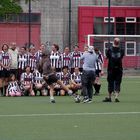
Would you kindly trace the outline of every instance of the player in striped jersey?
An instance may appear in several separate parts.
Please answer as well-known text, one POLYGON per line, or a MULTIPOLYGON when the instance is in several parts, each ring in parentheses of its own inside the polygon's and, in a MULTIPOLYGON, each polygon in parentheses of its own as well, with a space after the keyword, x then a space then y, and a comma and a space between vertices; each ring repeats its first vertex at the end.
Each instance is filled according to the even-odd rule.
POLYGON ((35 47, 31 47, 30 49, 30 53, 28 55, 28 65, 30 66, 32 73, 34 70, 35 68, 36 70, 37 62, 37 58, 35 54, 35 47))
POLYGON ((16 96, 21 96, 21 92, 20 88, 18 84, 18 80, 17 82, 16 78, 14 74, 12 74, 11 73, 10 78, 7 89, 6 90, 6 96, 13 96, 11 97, 16 96))
POLYGON ((5 93, 7 86, 8 82, 7 84, 8 81, 8 78, 10 74, 11 59, 11 56, 8 52, 9 46, 7 44, 3 44, 2 46, 2 50, 0 54, 0 86, 1 94, 5 95, 5 93))
MULTIPOLYGON (((62 69, 62 71, 60 75, 60 79, 65 86, 69 89, 70 87, 70 74, 67 66, 64 66, 62 69)), ((60 95, 66 95, 66 91, 63 89, 60 90, 60 95)))
POLYGON ((45 86, 45 82, 41 73, 36 69, 36 71, 35 69, 33 73, 34 81, 34 86, 35 96, 37 93, 37 91, 40 91, 40 96, 43 95, 41 96, 46 96, 47 94, 45 88, 44 84, 45 86))
POLYGON ((51 67, 55 68, 56 70, 56 72, 60 72, 61 70, 61 55, 59 51, 59 46, 55 44, 53 44, 52 49, 52 51, 50 57, 51 63, 51 67))
POLYGON ((33 77, 33 73, 31 73, 30 66, 26 66, 25 72, 21 74, 21 81, 20 79, 21 83, 21 87, 22 86, 24 91, 26 92, 30 92, 29 93, 30 96, 34 96, 35 94, 33 90, 33 84, 34 80, 33 77))
POLYGON ((23 46, 23 48, 22 46, 18 55, 18 81, 20 79, 21 73, 23 73, 25 69, 25 68, 27 65, 28 60, 27 62, 28 58, 28 56, 26 52, 26 47, 23 46))
POLYGON ((96 72, 96 78, 94 82, 94 84, 95 94, 93 95, 99 95, 100 90, 101 86, 101 82, 100 79, 103 74, 103 66, 104 62, 103 57, 101 53, 98 48, 95 48, 95 51, 97 55, 98 59, 95 64, 96 72))
POLYGON ((45 51, 45 44, 41 44, 39 50, 35 53, 36 59, 37 57, 37 62, 39 62, 42 58, 42 52, 45 51))
POLYGON ((74 72, 74 68, 77 67, 81 70, 79 71, 82 71, 82 66, 81 59, 80 59, 83 53, 79 51, 79 47, 77 46, 76 45, 73 52, 71 52, 72 63, 71 61, 72 65, 71 72, 72 74, 74 72))
POLYGON ((71 68, 71 54, 69 52, 69 48, 67 46, 64 50, 64 51, 61 55, 61 57, 62 67, 67 66, 69 68, 71 68))
POLYGON ((75 73, 71 74, 71 89, 75 92, 79 90, 80 88, 81 90, 81 85, 82 87, 81 82, 81 77, 82 73, 80 72, 78 67, 77 66, 74 70, 74 72, 75 73))

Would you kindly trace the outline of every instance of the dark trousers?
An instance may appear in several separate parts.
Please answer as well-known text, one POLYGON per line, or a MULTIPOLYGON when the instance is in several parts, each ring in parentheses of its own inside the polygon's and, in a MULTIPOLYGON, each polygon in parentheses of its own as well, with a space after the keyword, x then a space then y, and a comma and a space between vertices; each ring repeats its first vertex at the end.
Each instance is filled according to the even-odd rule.
POLYGON ((108 70, 108 74, 107 78, 108 84, 108 92, 110 93, 115 92, 115 91, 119 93, 120 91, 120 87, 122 79, 122 74, 123 74, 122 70, 118 69, 113 69, 115 70, 108 70))
POLYGON ((82 92, 83 96, 86 96, 90 99, 92 99, 93 93, 93 83, 95 79, 95 72, 93 71, 87 71, 83 70, 82 77, 81 76, 82 80, 82 92))

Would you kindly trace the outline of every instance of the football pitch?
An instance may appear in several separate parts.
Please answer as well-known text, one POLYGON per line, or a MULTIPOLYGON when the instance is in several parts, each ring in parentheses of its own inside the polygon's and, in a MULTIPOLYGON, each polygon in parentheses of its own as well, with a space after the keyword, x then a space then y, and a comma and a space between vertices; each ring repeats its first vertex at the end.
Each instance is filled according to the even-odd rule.
POLYGON ((102 79, 102 85, 101 92, 100 96, 95 96, 92 103, 75 103, 71 97, 67 96, 55 96, 56 102, 57 103, 53 104, 49 103, 49 97, 0 97, 0 140, 140 140, 140 78, 123 78, 121 93, 119 103, 115 103, 113 98, 111 103, 103 103, 102 101, 107 94, 107 84, 106 79, 102 79))

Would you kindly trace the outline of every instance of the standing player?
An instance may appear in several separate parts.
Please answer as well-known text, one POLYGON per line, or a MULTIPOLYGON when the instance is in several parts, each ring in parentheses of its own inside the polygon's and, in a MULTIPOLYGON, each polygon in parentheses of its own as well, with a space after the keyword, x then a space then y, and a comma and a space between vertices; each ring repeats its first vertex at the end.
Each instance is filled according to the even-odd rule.
POLYGON ((67 46, 64 50, 64 51, 61 55, 62 68, 66 66, 70 69, 71 67, 71 54, 69 52, 69 48, 67 46))
POLYGON ((42 54, 45 50, 45 44, 41 44, 39 50, 35 53, 36 59, 37 57, 37 62, 39 62, 42 58, 42 54))
POLYGON ((37 56, 35 54, 35 47, 33 45, 30 49, 30 53, 28 55, 28 64, 30 67, 32 72, 36 69, 37 63, 37 56))
POLYGON ((1 94, 5 95, 5 93, 7 86, 8 79, 10 74, 11 60, 11 56, 8 52, 9 46, 7 44, 3 44, 2 47, 2 52, 0 54, 0 86, 1 94))
POLYGON ((81 72, 82 70, 82 66, 81 59, 80 59, 82 55, 82 52, 79 51, 79 47, 76 45, 73 52, 71 52, 71 56, 72 60, 71 64, 72 62, 71 66, 72 64, 71 73, 75 72, 74 71, 74 68, 77 67, 78 67, 81 72))
POLYGON ((96 60, 95 66, 96 72, 95 70, 96 78, 94 83, 94 87, 95 91, 94 95, 99 95, 101 86, 101 82, 100 79, 103 74, 103 66, 104 62, 103 57, 101 53, 98 48, 95 48, 95 52, 98 58, 97 62, 96 60))
POLYGON ((108 49, 106 53, 106 56, 108 60, 107 74, 108 88, 108 97, 107 97, 102 101, 105 102, 110 102, 112 101, 111 98, 113 91, 115 94, 115 102, 119 102, 118 95, 119 97, 121 83, 122 79, 123 69, 122 64, 122 60, 124 55, 124 51, 120 48, 120 40, 119 38, 115 38, 114 41, 114 46, 108 49))
POLYGON ((56 72, 61 72, 61 55, 59 51, 59 46, 55 44, 53 44, 52 47, 52 51, 50 55, 51 65, 51 67, 55 68, 56 72))
POLYGON ((18 75, 17 79, 20 80, 20 77, 23 72, 24 72, 25 68, 27 65, 28 61, 26 60, 28 60, 28 56, 26 51, 26 47, 22 46, 24 47, 21 47, 21 48, 18 55, 18 75))

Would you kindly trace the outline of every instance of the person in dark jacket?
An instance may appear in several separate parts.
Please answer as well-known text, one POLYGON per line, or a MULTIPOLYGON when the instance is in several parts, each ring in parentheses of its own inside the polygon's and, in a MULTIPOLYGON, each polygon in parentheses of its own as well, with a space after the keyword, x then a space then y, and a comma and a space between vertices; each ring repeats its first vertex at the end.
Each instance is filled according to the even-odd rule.
POLYGON ((56 75, 55 70, 55 68, 51 67, 51 64, 50 55, 48 51, 44 51, 42 54, 42 58, 39 62, 38 67, 39 73, 40 71, 43 75, 44 79, 49 87, 50 91, 50 101, 51 103, 55 103, 54 94, 54 83, 56 83, 60 85, 69 95, 72 95, 72 91, 63 84, 61 80, 60 81, 56 75))
POLYGON ((108 97, 107 97, 102 101, 105 102, 110 102, 112 101, 111 98, 113 92, 115 95, 115 102, 119 102, 118 95, 119 97, 121 83, 122 81, 123 69, 122 65, 122 61, 124 54, 123 48, 122 50, 120 47, 120 40, 119 38, 115 38, 114 41, 114 46, 108 49, 106 53, 106 56, 108 60, 107 74, 108 88, 108 97))

